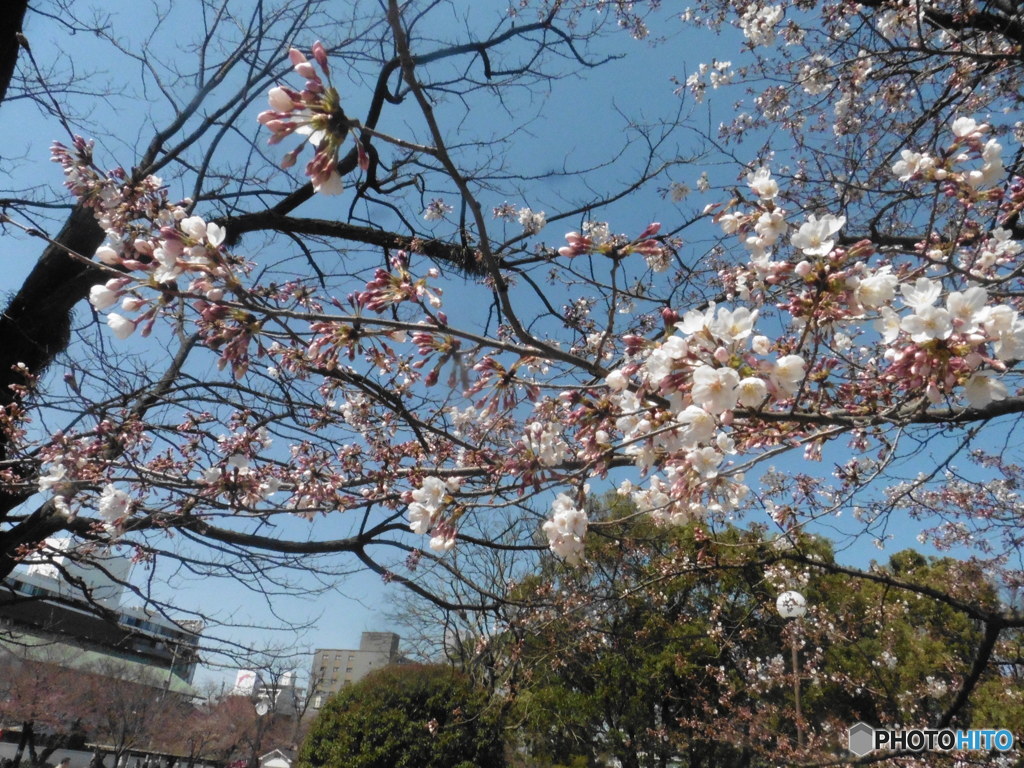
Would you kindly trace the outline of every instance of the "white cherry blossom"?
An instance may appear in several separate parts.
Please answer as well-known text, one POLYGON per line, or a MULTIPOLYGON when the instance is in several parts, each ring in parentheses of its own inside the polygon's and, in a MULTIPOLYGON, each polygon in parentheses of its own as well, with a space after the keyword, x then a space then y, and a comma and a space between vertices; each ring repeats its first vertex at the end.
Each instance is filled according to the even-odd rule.
POLYGON ((676 418, 679 423, 684 425, 683 434, 683 445, 692 447, 702 442, 709 441, 715 434, 717 427, 714 417, 707 411, 700 407, 691 404, 679 413, 676 418))
POLYGON ((992 402, 1005 399, 1008 395, 1007 387, 1002 382, 995 378, 981 373, 974 373, 964 385, 964 395, 971 407, 982 408, 992 402))
POLYGON ((856 296, 861 305, 868 309, 876 309, 893 300, 899 282, 897 277, 891 273, 890 268, 886 266, 869 276, 861 279, 856 289, 856 296))
POLYGON ((823 215, 819 220, 813 213, 808 219, 791 238, 791 242, 794 247, 799 249, 806 255, 815 256, 825 256, 831 251, 835 244, 835 236, 845 224, 846 218, 842 216, 823 215))
POLYGON ((773 366, 772 375, 772 381, 782 392, 791 395, 796 393, 805 376, 806 363, 800 355, 791 354, 779 358, 773 366))
POLYGON ((711 479, 717 476, 719 467, 724 457, 718 451, 711 447, 701 447, 687 454, 687 458, 693 468, 703 479, 711 479))
POLYGON ((737 392, 738 401, 742 406, 750 408, 757 407, 763 403, 768 394, 768 389, 766 384, 762 379, 755 377, 747 377, 739 381, 737 392))
POLYGON ((986 315, 986 305, 988 298, 988 293, 983 287, 973 286, 962 292, 957 291, 949 293, 946 303, 947 308, 951 316, 955 330, 962 333, 972 333, 978 330, 986 315))
POLYGON ((904 304, 916 310, 933 305, 940 296, 942 287, 939 282, 922 277, 911 284, 900 284, 900 290, 904 304))
POLYGON ((758 315, 758 310, 751 310, 746 307, 739 307, 731 311, 724 307, 719 307, 714 320, 710 324, 709 329, 715 337, 725 342, 735 342, 746 338, 751 335, 758 315))
MULTIPOLYGON (((763 167, 747 175, 747 182, 752 191, 756 194, 763 200, 770 200, 775 198, 779 191, 779 186, 777 182, 771 178, 771 171, 767 168, 763 167)), ((731 232, 725 231, 728 235, 731 232)), ((725 230, 724 224, 722 229, 725 230)))
POLYGON ((691 391, 691 396, 695 404, 712 414, 719 414, 735 408, 738 396, 737 389, 739 382, 739 376, 733 368, 713 368, 707 365, 701 365, 693 371, 693 385, 691 391))
POLYGON ((571 563, 577 563, 581 561, 584 549, 584 539, 588 526, 588 518, 585 512, 577 508, 571 498, 561 492, 552 504, 552 518, 543 524, 543 529, 548 538, 551 551, 571 563))
POLYGON ((136 329, 135 322, 116 313, 111 313, 107 315, 106 322, 117 338, 122 340, 126 339, 132 335, 136 329))
POLYGON ((949 338, 953 330, 952 316, 946 309, 930 306, 923 306, 914 313, 903 318, 900 327, 911 336, 912 340, 918 343, 923 343, 932 340, 949 338))
POLYGON ((127 493, 118 489, 110 483, 104 486, 98 504, 98 511, 101 518, 108 524, 113 525, 127 516, 131 506, 131 498, 127 493))

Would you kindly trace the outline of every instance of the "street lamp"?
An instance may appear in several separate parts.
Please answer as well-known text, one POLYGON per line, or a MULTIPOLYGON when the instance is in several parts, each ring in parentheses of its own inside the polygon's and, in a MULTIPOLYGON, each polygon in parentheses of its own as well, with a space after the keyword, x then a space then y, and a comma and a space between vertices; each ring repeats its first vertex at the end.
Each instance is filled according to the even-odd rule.
POLYGON ((786 591, 779 595, 776 604, 777 610, 782 617, 787 619, 803 617, 806 613, 807 608, 805 598, 799 593, 795 591, 786 591))
MULTIPOLYGON (((795 708, 795 715, 798 747, 802 749, 803 745, 803 730, 800 697, 800 682, 797 643, 797 630, 798 624, 795 624, 790 636, 791 646, 795 708)), ((799 620, 806 614, 807 609, 806 600, 803 595, 795 591, 786 591, 779 595, 776 604, 777 611, 783 618, 799 620)))

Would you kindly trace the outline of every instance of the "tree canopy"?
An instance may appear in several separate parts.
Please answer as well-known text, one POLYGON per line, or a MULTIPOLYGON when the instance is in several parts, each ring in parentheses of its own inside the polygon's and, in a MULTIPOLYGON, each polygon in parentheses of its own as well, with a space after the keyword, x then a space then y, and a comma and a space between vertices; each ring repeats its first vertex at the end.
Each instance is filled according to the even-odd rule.
POLYGON ((590 539, 607 527, 586 505, 592 489, 611 485, 657 526, 692 526, 710 541, 737 524, 818 576, 839 573, 936 599, 962 616, 972 662, 934 722, 947 723, 966 708, 1024 618, 1015 597, 1021 584, 1020 360, 1024 357, 1020 261, 1024 188, 1019 172, 1022 24, 1019 9, 998 0, 819 2, 704 0, 681 13, 652 2, 523 0, 506 9, 433 0, 364 0, 339 9, 313 0, 159 2, 151 15, 116 14, 63 0, 5 9, 0 64, 17 58, 1 115, 25 108, 52 128, 54 171, 39 171, 34 135, 1 194, 4 234, 21 251, 36 243, 39 257, 0 317, 0 576, 29 556, 46 558, 48 537, 73 535, 69 556, 88 562, 111 546, 154 568, 140 595, 156 601, 151 584, 183 574, 235 577, 265 598, 326 588, 358 565, 451 609, 498 611, 544 549, 585 570, 590 539), (922 568, 899 573, 817 558, 813 543, 820 530, 837 533, 836 550, 908 534, 957 561, 939 587, 922 568), (523 555, 498 581, 474 578, 472 554, 523 555), (80 66, 99 49, 113 62, 109 73, 80 66), (980 572, 998 599, 971 592, 980 572))
POLYGON ((504 765, 504 741, 498 707, 491 705, 489 693, 446 665, 394 665, 377 671, 333 696, 318 714, 299 755, 298 764, 303 768, 394 768, 400 766, 422 766, 426 768, 469 768, 504 765))

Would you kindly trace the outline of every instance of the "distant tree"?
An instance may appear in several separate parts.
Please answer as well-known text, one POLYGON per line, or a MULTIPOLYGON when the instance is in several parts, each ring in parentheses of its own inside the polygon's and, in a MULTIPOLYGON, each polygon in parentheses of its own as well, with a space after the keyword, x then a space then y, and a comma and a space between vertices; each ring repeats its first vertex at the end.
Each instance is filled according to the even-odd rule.
POLYGON ((46 662, 45 648, 41 659, 30 657, 29 648, 14 646, 0 649, 0 728, 8 724, 19 726, 22 733, 14 762, 17 766, 26 756, 31 766, 42 765, 55 749, 67 746, 81 736, 82 723, 78 712, 69 705, 70 691, 75 688, 68 675, 58 666, 46 662))
POLYGON ((420 768, 465 768, 499 766, 504 764, 502 731, 486 691, 473 685, 466 677, 442 665, 404 665, 382 669, 340 692, 325 705, 313 725, 299 755, 298 768, 393 768, 397 766, 416 766, 420 768))
POLYGON ((160 675, 148 669, 130 669, 113 661, 96 663, 86 671, 69 673, 65 670, 61 670, 67 692, 67 706, 81 717, 92 741, 109 746, 113 765, 118 766, 122 758, 130 749, 155 747, 157 740, 162 739, 176 727, 177 702, 175 696, 168 694, 162 689, 160 675))

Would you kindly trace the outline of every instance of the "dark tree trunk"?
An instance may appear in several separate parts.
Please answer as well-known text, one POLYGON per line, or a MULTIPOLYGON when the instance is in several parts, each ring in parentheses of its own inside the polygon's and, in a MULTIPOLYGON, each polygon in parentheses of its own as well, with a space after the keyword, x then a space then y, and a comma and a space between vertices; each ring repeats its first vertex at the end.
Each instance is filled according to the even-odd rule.
MULTIPOLYGON (((103 272, 69 256, 69 250, 90 258, 104 240, 104 233, 96 222, 92 211, 79 204, 75 207, 52 244, 47 246, 34 268, 0 317, 0 408, 18 407, 22 396, 10 386, 26 384, 24 376, 15 371, 20 362, 35 376, 40 375, 69 342, 72 308, 88 295, 91 286, 103 280, 103 272)), ((0 485, 0 520, 35 491, 10 490, 0 485)), ((11 459, 6 435, 0 432, 0 461, 11 459)), ((14 466, 14 472, 27 479, 32 476, 32 467, 14 466)), ((13 552, 0 541, 0 562, 13 552)))
POLYGON ((18 768, 20 764, 24 750, 28 742, 32 737, 32 721, 27 721, 22 723, 22 728, 18 746, 10 768, 18 768))
POLYGON ((19 54, 20 44, 19 38, 24 18, 28 5, 28 0, 6 0, 0 13, 0 103, 4 100, 12 79, 19 54))

